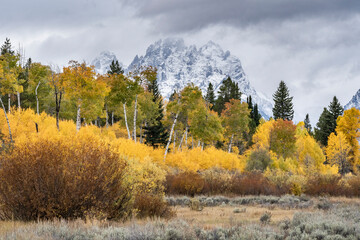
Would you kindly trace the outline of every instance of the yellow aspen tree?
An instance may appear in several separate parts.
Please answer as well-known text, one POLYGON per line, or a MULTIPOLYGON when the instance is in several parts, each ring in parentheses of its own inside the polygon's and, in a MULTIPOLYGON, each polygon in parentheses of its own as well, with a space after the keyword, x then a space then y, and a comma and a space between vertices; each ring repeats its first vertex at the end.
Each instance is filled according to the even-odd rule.
POLYGON ((96 108, 102 110, 104 105, 105 97, 109 91, 106 85, 103 81, 99 81, 95 78, 96 74, 93 66, 87 66, 86 63, 79 63, 75 61, 70 61, 70 67, 63 67, 63 79, 64 89, 67 97, 75 101, 77 106, 76 129, 78 132, 81 127, 81 109, 84 104, 92 108, 96 108))
POLYGON ((338 134, 332 133, 331 133, 328 139, 328 146, 327 146, 325 151, 326 153, 327 159, 331 165, 335 165, 338 167, 340 175, 344 175, 352 170, 352 167, 350 155, 351 147, 347 140, 345 135, 340 131, 336 133, 338 134))
POLYGON ((344 111, 344 112, 343 116, 338 117, 337 121, 337 125, 336 132, 338 133, 342 132, 344 135, 351 148, 350 152, 349 153, 350 161, 354 171, 356 170, 356 167, 359 163, 360 153, 359 149, 360 131, 360 110, 359 110, 355 108, 351 108, 351 109, 344 111))
POLYGON ((41 84, 45 86, 48 85, 48 81, 51 74, 51 70, 49 66, 42 65, 41 63, 31 63, 29 70, 29 89, 34 92, 35 92, 36 104, 36 111, 39 116, 39 103, 38 90, 41 84))
POLYGON ((230 99, 230 102, 225 103, 225 109, 223 110, 221 115, 223 120, 223 124, 225 129, 225 133, 230 139, 228 150, 228 152, 231 152, 233 140, 241 140, 244 133, 249 133, 250 111, 247 104, 243 102, 242 104, 240 100, 230 99))

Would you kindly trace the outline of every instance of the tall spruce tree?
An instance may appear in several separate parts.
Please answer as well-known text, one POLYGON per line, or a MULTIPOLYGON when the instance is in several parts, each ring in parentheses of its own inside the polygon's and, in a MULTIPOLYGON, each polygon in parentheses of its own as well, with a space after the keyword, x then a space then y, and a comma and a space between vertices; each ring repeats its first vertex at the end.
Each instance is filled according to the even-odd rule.
POLYGON ((215 101, 214 110, 219 113, 220 115, 223 109, 224 109, 225 103, 230 101, 230 99, 236 99, 240 100, 241 98, 241 93, 239 89, 238 85, 236 82, 232 81, 230 77, 229 77, 224 80, 223 81, 219 89, 218 96, 217 100, 215 101))
POLYGON ((327 108, 324 108, 322 114, 320 115, 318 123, 316 124, 315 133, 315 139, 320 142, 323 146, 327 146, 328 140, 329 135, 333 132, 331 124, 333 117, 331 113, 329 112, 327 108))
POLYGON ((315 130, 315 139, 319 141, 322 145, 327 146, 328 141, 328 137, 329 137, 331 133, 335 132, 335 131, 337 124, 337 118, 343 114, 344 110, 343 108, 336 97, 337 96, 334 96, 332 102, 329 104, 328 109, 324 107, 324 110, 320 117, 315 130))
POLYGON ((249 96, 248 98, 247 96, 247 101, 248 107, 250 111, 250 116, 249 127, 250 131, 249 132, 248 145, 251 145, 252 143, 252 137, 253 135, 256 131, 257 126, 260 124, 261 114, 259 114, 258 110, 258 106, 257 104, 253 105, 251 96, 249 96))
POLYGON ((156 78, 153 82, 149 82, 148 89, 149 92, 152 92, 153 96, 153 102, 157 103, 158 105, 158 115, 157 117, 153 123, 149 123, 145 128, 145 143, 152 146, 154 148, 156 148, 160 146, 165 146, 167 142, 168 136, 168 134, 162 122, 164 117, 163 110, 163 105, 161 96, 158 87, 157 79, 156 78))
POLYGON ((9 38, 6 38, 5 42, 4 43, 1 48, 1 55, 7 55, 5 54, 14 55, 15 52, 12 49, 11 43, 9 38))
POLYGON ((307 130, 309 134, 312 134, 312 127, 310 123, 310 121, 309 114, 306 114, 306 116, 304 120, 304 126, 307 130))
POLYGON ((258 110, 258 104, 255 104, 254 106, 253 113, 253 117, 256 127, 260 125, 260 121, 262 117, 258 110))
POLYGON ((274 119, 292 120, 294 114, 293 105, 292 101, 293 97, 290 97, 288 88, 287 87, 284 81, 281 81, 277 90, 274 94, 273 96, 274 104, 275 102, 273 109, 273 115, 274 119))
POLYGON ((173 90, 175 91, 171 94, 169 98, 169 102, 170 102, 174 101, 177 94, 176 90, 173 90))
POLYGON ((332 102, 329 104, 328 109, 332 117, 331 120, 331 131, 334 133, 337 125, 337 118, 342 115, 343 115, 344 109, 338 100, 336 96, 334 96, 332 102))
POLYGON ((119 60, 112 60, 112 61, 110 65, 110 71, 109 69, 107 73, 110 74, 124 74, 124 71, 120 65, 118 61, 119 60))
POLYGON ((210 82, 208 86, 207 91, 205 98, 206 102, 210 104, 210 109, 212 110, 214 108, 215 102, 215 95, 213 86, 211 82, 210 82))

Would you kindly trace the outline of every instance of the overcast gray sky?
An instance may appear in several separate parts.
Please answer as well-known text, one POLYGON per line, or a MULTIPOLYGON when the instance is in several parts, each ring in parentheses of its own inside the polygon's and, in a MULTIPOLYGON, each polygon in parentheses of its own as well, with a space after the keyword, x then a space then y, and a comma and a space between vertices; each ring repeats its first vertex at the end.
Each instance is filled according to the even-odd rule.
POLYGON ((20 45, 25 49, 26 56, 46 64, 65 65, 70 59, 91 61, 103 50, 113 51, 120 61, 128 65, 136 54, 143 55, 148 45, 161 38, 172 37, 183 37, 186 44, 195 44, 199 46, 211 40, 219 44, 241 59, 245 71, 255 89, 263 92, 271 98, 281 79, 286 82, 294 99, 296 121, 301 121, 309 113, 314 127, 323 108, 329 104, 335 94, 344 106, 360 87, 360 0, 187 0, 61 0, 16 0, 3 2, 0 17, 0 42, 9 37, 16 48, 20 45))

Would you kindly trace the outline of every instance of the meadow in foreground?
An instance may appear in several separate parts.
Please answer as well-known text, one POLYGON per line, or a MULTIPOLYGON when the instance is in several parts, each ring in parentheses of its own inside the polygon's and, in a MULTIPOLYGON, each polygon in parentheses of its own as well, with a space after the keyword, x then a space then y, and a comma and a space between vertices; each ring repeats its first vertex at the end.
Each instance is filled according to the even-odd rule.
MULTIPOLYGON (((0 224, 0 239, 48 239, 52 240, 69 239, 202 239, 338 239, 360 239, 360 225, 359 199, 334 198, 313 198, 286 196, 280 197, 262 196, 258 197, 230 198, 217 196, 212 198, 214 203, 220 198, 223 202, 217 206, 206 206, 200 211, 184 206, 173 206, 177 216, 169 220, 155 218, 141 219, 133 219, 125 222, 101 221, 92 219, 68 221, 64 220, 29 222, 28 223, 7 221, 0 224), (235 204, 243 202, 244 204, 235 204)), ((208 196, 197 199, 204 201, 208 196)))

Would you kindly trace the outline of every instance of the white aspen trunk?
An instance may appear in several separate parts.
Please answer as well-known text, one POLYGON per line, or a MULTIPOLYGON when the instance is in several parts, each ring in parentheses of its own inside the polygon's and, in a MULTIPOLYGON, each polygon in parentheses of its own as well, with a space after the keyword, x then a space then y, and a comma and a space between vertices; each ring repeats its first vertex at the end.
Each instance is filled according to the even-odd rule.
POLYGON ((107 108, 107 104, 106 106, 106 110, 105 108, 106 112, 106 128, 110 127, 109 126, 109 117, 107 108))
POLYGON ((166 147, 164 155, 164 161, 165 163, 166 158, 170 143, 171 143, 171 139, 174 129, 174 128, 176 124, 177 119, 179 114, 179 112, 177 112, 173 123, 172 126, 169 137, 166 147))
POLYGON ((38 95, 37 91, 40 84, 40 80, 36 87, 35 92, 36 97, 37 109, 37 113, 39 116, 39 106, 38 95))
POLYGON ((201 147, 202 152, 204 149, 204 142, 202 142, 201 147))
POLYGON ((135 99, 134 114, 134 120, 133 127, 134 125, 133 134, 133 138, 136 144, 136 125, 137 109, 137 99, 138 95, 136 93, 135 99))
POLYGON ((200 147, 201 142, 202 141, 198 140, 198 144, 197 147, 200 147))
POLYGON ((98 126, 98 122, 96 118, 95 122, 95 126, 99 127, 98 126))
POLYGON ((0 102, 1 100, 2 107, 4 111, 5 116, 7 123, 9 131, 9 136, 11 144, 13 142, 11 130, 9 121, 7 115, 5 108, 5 107, 1 98, 0 96, 0 102))
POLYGON ((114 112, 112 110, 111 123, 112 127, 114 124, 114 112))
POLYGON ((11 100, 10 97, 11 99, 11 94, 8 94, 8 112, 10 115, 11 111, 11 100))
POLYGON ((18 108, 19 112, 21 109, 21 105, 20 92, 17 92, 18 108))
POLYGON ((185 130, 182 136, 178 149, 179 151, 182 147, 182 145, 185 135, 185 131, 187 130, 185 130))
POLYGON ((232 134, 229 145, 228 151, 230 154, 232 147, 232 143, 234 135, 235 134, 232 134))
POLYGON ((174 141, 173 139, 174 150, 175 152, 176 146, 176 135, 177 131, 175 129, 174 134, 174 141))
POLYGON ((80 130, 81 126, 81 113, 80 115, 81 111, 81 105, 79 105, 77 110, 77 114, 76 127, 76 131, 78 132, 80 130))
POLYGON ((86 119, 87 118, 83 118, 84 120, 84 126, 87 126, 86 119))
POLYGON ((123 103, 124 114, 124 118, 127 131, 128 135, 128 139, 131 139, 130 131, 128 125, 127 120, 126 109, 126 105, 127 104, 123 103))

